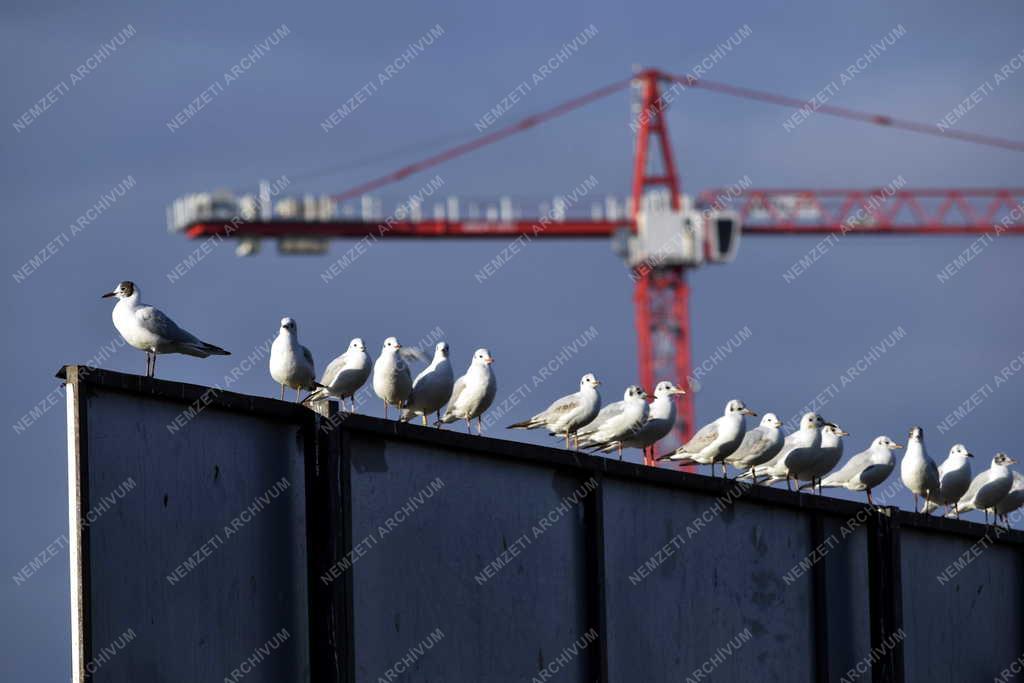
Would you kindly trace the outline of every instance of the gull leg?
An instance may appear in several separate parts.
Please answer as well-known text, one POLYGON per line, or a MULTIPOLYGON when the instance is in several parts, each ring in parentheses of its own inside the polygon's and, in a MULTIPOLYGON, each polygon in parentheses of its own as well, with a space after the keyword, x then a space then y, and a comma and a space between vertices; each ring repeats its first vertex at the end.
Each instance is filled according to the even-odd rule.
POLYGON ((442 425, 441 420, 441 413, 440 409, 436 412, 437 420, 436 427, 437 429, 441 429, 442 425))
POLYGON ((918 496, 915 492, 913 495, 914 501, 914 510, 916 514, 918 511, 918 496))
POLYGON ((422 416, 421 414, 422 424, 423 426, 427 426, 428 422, 425 412, 422 416))
POLYGON ((568 431, 566 431, 565 434, 565 447, 568 451, 569 447, 570 441, 570 436, 568 431))
POLYGON ((478 435, 482 435, 482 418, 478 416, 477 418, 478 434, 478 435))
POLYGON ((867 499, 869 504, 873 506, 874 506, 873 499, 872 501, 871 489, 869 488, 870 489, 866 489, 867 499))
POLYGON ((297 404, 300 400, 300 388, 297 387, 296 390, 296 401, 295 401, 297 404))
POLYGON ((958 502, 954 502, 953 505, 953 509, 956 519, 959 519, 959 517, 958 502))
POLYGON ((787 486, 787 490, 792 491, 790 475, 789 477, 788 473, 786 478, 787 486))
POLYGON ((285 397, 285 385, 282 383, 281 385, 280 400, 284 401, 285 397))
POLYGON ((467 429, 467 434, 471 434, 471 424, 472 426, 471 418, 466 417, 466 421, 467 429))
POLYGON ((388 415, 388 409, 389 405, 387 401, 385 399, 384 401, 384 419, 387 419, 388 415))
POLYGON ((155 368, 157 357, 157 355, 155 351, 152 354, 152 363, 150 377, 155 377, 155 368))
POLYGON ((723 480, 724 479, 728 479, 728 472, 727 465, 724 460, 721 463, 723 480))
POLYGON ((618 458, 621 462, 623 455, 623 449, 620 441, 617 445, 618 457, 618 458))

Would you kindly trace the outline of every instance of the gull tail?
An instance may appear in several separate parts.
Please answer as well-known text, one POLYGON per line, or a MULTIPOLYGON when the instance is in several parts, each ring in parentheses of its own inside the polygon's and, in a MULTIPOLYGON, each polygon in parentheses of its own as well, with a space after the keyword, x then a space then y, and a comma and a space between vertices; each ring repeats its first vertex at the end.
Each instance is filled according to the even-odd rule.
POLYGON ((692 465, 697 464, 693 459, 673 451, 656 458, 656 461, 661 461, 672 460, 678 462, 683 465, 692 465))
POLYGON ((312 392, 302 399, 301 404, 307 404, 322 401, 330 398, 331 394, 329 388, 322 384, 317 382, 312 382, 310 387, 306 388, 312 392))
POLYGON ((507 427, 509 429, 532 429, 540 425, 535 422, 534 418, 530 418, 521 422, 512 424, 507 427))
POLYGON ((210 355, 232 355, 229 351, 223 349, 215 345, 204 342, 201 342, 201 349, 210 355))

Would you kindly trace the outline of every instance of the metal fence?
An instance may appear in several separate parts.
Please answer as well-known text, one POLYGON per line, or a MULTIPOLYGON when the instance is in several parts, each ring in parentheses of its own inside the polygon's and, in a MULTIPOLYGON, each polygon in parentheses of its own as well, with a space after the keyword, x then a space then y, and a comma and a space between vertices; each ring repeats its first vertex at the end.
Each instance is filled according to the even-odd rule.
POLYGON ((1024 533, 989 532, 981 525, 728 481, 507 441, 332 412, 322 416, 296 404, 71 365, 61 372, 68 382, 74 668, 76 680, 346 681, 868 681, 984 681, 1019 667, 1024 646, 1024 533), (99 518, 89 514, 108 491, 130 476, 137 485, 99 518), (127 628, 135 634, 122 648, 111 646, 127 628))

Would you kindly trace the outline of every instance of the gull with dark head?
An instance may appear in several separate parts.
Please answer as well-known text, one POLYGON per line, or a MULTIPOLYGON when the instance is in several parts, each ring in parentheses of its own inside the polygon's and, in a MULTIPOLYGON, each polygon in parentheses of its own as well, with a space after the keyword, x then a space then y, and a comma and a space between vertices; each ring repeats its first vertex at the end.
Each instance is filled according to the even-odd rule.
POLYGON ((756 477, 753 473, 756 467, 771 460, 783 448, 784 438, 781 430, 782 422, 774 413, 768 412, 763 417, 759 426, 749 430, 745 434, 738 448, 725 458, 725 462, 742 471, 740 476, 750 476, 757 483, 756 477))
POLYGON ((625 448, 639 448, 643 450, 644 464, 653 465, 655 444, 670 433, 676 422, 677 411, 674 398, 687 392, 669 381, 662 381, 655 387, 654 399, 649 405, 648 418, 636 433, 623 439, 621 442, 611 443, 601 448, 602 452, 610 452, 618 447, 625 448))
POLYGON ((793 472, 794 477, 799 481, 804 481, 808 483, 799 486, 797 490, 818 486, 818 493, 821 494, 821 478, 828 474, 838 463, 842 459, 843 449, 842 437, 849 434, 833 423, 828 422, 821 429, 821 441, 815 458, 805 468, 793 472))
POLYGON ((298 342, 297 325, 294 319, 286 317, 281 320, 279 332, 271 347, 269 366, 271 376, 281 387, 280 400, 284 400, 286 387, 294 388, 296 392, 296 400, 298 403, 300 390, 312 391, 320 386, 315 380, 315 368, 312 354, 308 348, 298 342))
POLYGON ((593 373, 587 373, 580 380, 579 391, 556 400, 543 411, 524 421, 509 425, 508 429, 533 429, 542 427, 556 435, 564 435, 566 448, 569 448, 571 439, 576 436, 579 429, 593 420, 598 415, 601 404, 601 398, 597 388, 601 383, 593 373))
POLYGON ((146 377, 154 377, 156 358, 158 354, 178 353, 203 358, 213 355, 231 355, 228 351, 199 339, 179 326, 158 308, 141 303, 139 288, 132 281, 122 281, 110 292, 103 294, 102 298, 116 297, 117 301, 112 312, 112 318, 114 326, 127 343, 133 347, 146 352, 147 364, 146 377))
POLYGON ((995 511, 997 519, 1002 519, 1007 529, 1010 529, 1010 524, 1009 515, 1024 504, 1024 475, 1018 472, 1012 472, 1013 478, 1013 482, 1009 492, 995 507, 995 511))
POLYGON ((757 413, 747 408, 743 401, 734 399, 726 403, 723 415, 700 429, 687 443, 681 446, 672 453, 661 457, 658 461, 667 460, 677 461, 683 464, 710 464, 713 477, 715 463, 722 462, 723 476, 727 476, 726 466, 723 461, 729 455, 734 452, 741 443, 745 433, 744 415, 756 416, 757 413))
POLYGON ((755 480, 762 476, 767 477, 765 484, 770 485, 783 480, 787 480, 787 487, 791 487, 791 477, 785 459, 791 452, 798 451, 815 452, 821 445, 821 428, 825 423, 824 418, 813 412, 807 412, 802 417, 798 429, 786 437, 783 446, 775 456, 767 462, 754 468, 752 476, 755 480))

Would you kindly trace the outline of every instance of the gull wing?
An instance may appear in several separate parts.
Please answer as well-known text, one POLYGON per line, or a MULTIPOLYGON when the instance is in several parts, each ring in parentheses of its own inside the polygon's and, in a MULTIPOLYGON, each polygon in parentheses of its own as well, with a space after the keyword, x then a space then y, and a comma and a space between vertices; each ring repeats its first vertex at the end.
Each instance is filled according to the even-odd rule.
POLYGON ((143 306, 136 311, 136 319, 144 329, 166 340, 180 343, 204 345, 199 339, 179 326, 161 311, 152 306, 143 306))
POLYGON ((678 453, 698 453, 714 442, 718 437, 718 426, 717 421, 707 424, 702 428, 685 444, 675 451, 678 453))
POLYGON ((582 429, 578 431, 578 436, 583 437, 594 433, 599 429, 607 422, 620 414, 624 411, 626 406, 624 401, 619 401, 608 405, 601 409, 596 417, 582 429))
POLYGON ((349 358, 345 353, 331 361, 325 369, 320 382, 325 385, 331 385, 339 375, 346 367, 349 358))

